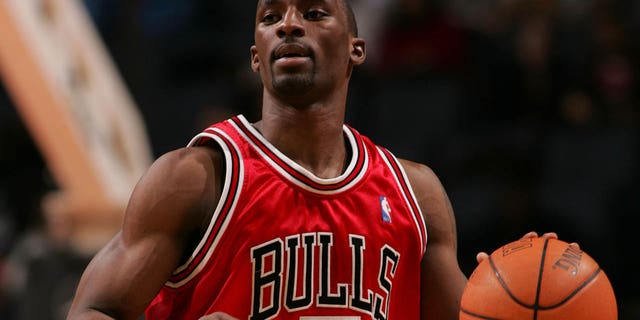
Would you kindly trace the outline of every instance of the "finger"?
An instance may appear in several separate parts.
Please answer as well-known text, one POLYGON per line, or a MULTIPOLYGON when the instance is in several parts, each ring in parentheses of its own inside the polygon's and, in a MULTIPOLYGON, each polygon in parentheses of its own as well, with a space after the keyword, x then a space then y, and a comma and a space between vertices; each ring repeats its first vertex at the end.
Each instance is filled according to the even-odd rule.
POLYGON ((542 239, 543 238, 558 239, 558 235, 554 232, 547 232, 542 235, 542 239))
POLYGON ((477 262, 480 263, 481 263, 489 258, 489 255, 485 252, 479 252, 476 257, 477 262))
POLYGON ((537 237, 554 239, 558 239, 558 237, 557 233, 553 232, 546 232, 541 236, 540 237, 536 231, 531 231, 527 233, 521 238, 524 239, 537 238, 537 237))
POLYGON ((526 239, 537 238, 538 237, 538 233, 534 231, 531 231, 527 233, 522 237, 522 239, 526 239))

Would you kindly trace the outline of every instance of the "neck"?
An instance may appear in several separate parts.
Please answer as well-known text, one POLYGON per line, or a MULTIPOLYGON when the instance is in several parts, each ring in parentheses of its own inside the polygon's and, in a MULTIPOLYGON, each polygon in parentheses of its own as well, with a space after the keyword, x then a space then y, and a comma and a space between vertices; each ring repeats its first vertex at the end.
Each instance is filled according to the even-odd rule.
POLYGON ((345 99, 303 106, 293 106, 284 104, 277 100, 271 99, 265 92, 265 96, 262 113, 262 120, 255 124, 256 127, 266 139, 288 157, 320 178, 333 178, 343 174, 347 161, 347 155, 343 131, 343 126, 345 114, 345 99))

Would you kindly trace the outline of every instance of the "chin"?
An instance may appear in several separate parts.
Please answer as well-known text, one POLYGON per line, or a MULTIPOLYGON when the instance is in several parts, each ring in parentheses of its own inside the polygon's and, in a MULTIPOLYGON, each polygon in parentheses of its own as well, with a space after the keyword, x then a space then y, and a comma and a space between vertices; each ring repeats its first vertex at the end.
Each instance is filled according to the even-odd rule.
POLYGON ((280 76, 273 79, 272 84, 274 91, 281 95, 288 96, 295 96, 303 94, 311 90, 314 86, 313 76, 309 75, 287 75, 285 76, 280 76))

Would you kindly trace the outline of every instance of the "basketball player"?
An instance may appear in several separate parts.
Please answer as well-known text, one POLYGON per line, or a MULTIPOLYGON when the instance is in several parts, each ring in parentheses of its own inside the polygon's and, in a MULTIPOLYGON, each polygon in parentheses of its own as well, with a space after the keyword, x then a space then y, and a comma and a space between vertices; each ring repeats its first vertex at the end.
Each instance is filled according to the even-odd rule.
POLYGON ((136 187, 128 205, 122 230, 92 261, 83 274, 68 319, 136 319, 144 312, 148 319, 284 319, 457 319, 459 303, 466 280, 457 263, 455 220, 451 205, 437 176, 426 166, 398 158, 344 123, 348 84, 353 68, 366 60, 365 41, 357 37, 356 22, 347 0, 260 0, 256 11, 255 45, 251 47, 251 68, 261 76, 263 88, 262 120, 252 124, 241 115, 207 128, 183 148, 159 157, 136 187))

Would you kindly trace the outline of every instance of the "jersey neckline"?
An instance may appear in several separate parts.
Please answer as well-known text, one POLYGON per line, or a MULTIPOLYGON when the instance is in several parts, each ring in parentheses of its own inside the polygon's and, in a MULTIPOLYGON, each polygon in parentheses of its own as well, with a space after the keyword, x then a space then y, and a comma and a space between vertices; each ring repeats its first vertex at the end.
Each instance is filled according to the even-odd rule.
POLYGON ((343 132, 351 150, 351 158, 346 169, 340 176, 332 178, 320 178, 285 155, 273 145, 241 114, 228 120, 241 136, 246 139, 254 149, 259 153, 261 157, 285 178, 304 189, 315 193, 324 194, 332 194, 345 191, 353 187, 364 175, 368 166, 369 160, 369 156, 361 136, 357 131, 347 125, 343 125, 343 132))

